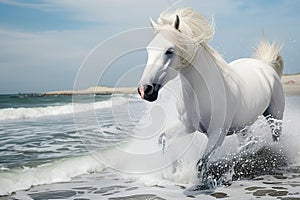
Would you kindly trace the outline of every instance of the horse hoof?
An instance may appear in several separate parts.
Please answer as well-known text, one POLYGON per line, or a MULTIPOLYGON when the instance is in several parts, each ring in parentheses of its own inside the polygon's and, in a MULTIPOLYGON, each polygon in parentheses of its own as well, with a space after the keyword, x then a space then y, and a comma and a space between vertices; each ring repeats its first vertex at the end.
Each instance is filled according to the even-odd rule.
POLYGON ((280 138, 280 137, 276 135, 272 135, 273 142, 279 142, 280 138))
POLYGON ((159 146, 160 144, 163 152, 165 151, 166 141, 166 135, 167 134, 163 133, 159 136, 158 142, 159 146))
POLYGON ((185 195, 196 195, 205 194, 209 194, 213 192, 214 188, 212 188, 206 185, 202 184, 200 185, 196 185, 189 188, 185 191, 184 192, 185 195))

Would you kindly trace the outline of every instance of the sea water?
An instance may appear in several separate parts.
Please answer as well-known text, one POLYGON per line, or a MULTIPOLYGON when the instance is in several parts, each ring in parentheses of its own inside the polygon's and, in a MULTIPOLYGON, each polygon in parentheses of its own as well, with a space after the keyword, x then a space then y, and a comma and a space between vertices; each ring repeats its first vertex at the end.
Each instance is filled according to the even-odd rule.
POLYGON ((198 183, 197 174, 195 167, 199 155, 203 154, 203 150, 207 141, 204 135, 179 136, 171 141, 166 141, 169 145, 165 148, 158 142, 164 127, 179 123, 176 117, 175 100, 166 95, 157 103, 148 103, 139 99, 137 95, 87 96, 44 96, 0 95, 0 195, 4 199, 189 199, 194 198, 213 199, 217 198, 240 199, 252 199, 256 198, 267 199, 300 199, 300 123, 300 97, 296 96, 286 97, 286 108, 284 118, 283 132, 280 142, 276 144, 272 142, 268 123, 264 119, 260 119, 247 130, 248 135, 242 139, 237 136, 227 137, 222 146, 215 154, 209 171, 216 180, 217 188, 207 192, 191 191, 192 187, 198 183))

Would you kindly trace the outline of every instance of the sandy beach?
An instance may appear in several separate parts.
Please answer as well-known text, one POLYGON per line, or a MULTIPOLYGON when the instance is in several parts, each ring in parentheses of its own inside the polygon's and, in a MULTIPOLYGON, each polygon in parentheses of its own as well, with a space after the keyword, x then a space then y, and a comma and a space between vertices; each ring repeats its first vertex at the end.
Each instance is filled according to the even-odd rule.
POLYGON ((282 82, 283 87, 286 95, 290 96, 293 95, 300 95, 300 74, 293 74, 289 75, 284 75, 281 80, 282 82))
POLYGON ((110 87, 98 86, 94 86, 96 87, 91 87, 87 89, 83 90, 66 90, 56 91, 46 92, 45 94, 46 96, 57 95, 94 95, 92 94, 101 95, 122 94, 133 94, 137 92, 136 87, 110 87))
MULTIPOLYGON (((46 92, 45 94, 46 96, 57 95, 89 95, 93 94, 100 95, 123 94, 133 94, 137 92, 136 87, 114 87, 94 86, 96 87, 91 87, 87 89, 83 90, 66 90, 56 91, 46 92)), ((286 95, 289 96, 296 95, 300 95, 300 73, 296 74, 284 75, 281 80, 282 80, 282 84, 286 95)))

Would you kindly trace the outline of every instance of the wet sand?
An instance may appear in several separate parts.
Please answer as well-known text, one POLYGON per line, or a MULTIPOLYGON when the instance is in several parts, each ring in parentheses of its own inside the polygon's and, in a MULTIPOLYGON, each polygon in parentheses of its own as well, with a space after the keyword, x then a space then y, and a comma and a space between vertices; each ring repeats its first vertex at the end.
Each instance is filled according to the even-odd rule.
POLYGON ((291 173, 279 175, 269 175, 256 177, 255 179, 249 180, 234 181, 231 186, 223 187, 219 187, 214 191, 204 193, 206 194, 188 195, 183 194, 187 188, 183 185, 160 186, 156 185, 152 186, 146 186, 127 179, 123 179, 114 173, 107 171, 100 174, 95 174, 85 175, 78 177, 67 183, 59 183, 47 185, 36 186, 27 191, 19 191, 8 198, 14 199, 86 199, 84 200, 93 199, 131 200, 154 199, 152 200, 175 199, 243 199, 247 200, 254 199, 268 199, 291 200, 300 200, 300 177, 299 173, 291 173))
POLYGON ((68 182, 62 183, 54 183, 46 185, 35 186, 28 190, 16 192, 10 196, 2 197, 9 199, 70 199, 75 200, 83 199, 87 200, 92 199, 129 200, 140 200, 149 199, 153 200, 176 199, 246 199, 244 200, 256 199, 300 200, 300 166, 286 166, 284 154, 278 153, 264 148, 251 156, 246 154, 237 160, 236 159, 219 161, 215 164, 210 165, 210 171, 216 179, 220 175, 226 175, 228 170, 223 168, 219 166, 227 162, 228 166, 233 163, 232 169, 236 175, 228 184, 224 184, 218 187, 214 190, 208 191, 191 190, 191 185, 180 184, 171 182, 166 184, 158 185, 147 185, 114 170, 106 169, 102 172, 78 176, 68 182))

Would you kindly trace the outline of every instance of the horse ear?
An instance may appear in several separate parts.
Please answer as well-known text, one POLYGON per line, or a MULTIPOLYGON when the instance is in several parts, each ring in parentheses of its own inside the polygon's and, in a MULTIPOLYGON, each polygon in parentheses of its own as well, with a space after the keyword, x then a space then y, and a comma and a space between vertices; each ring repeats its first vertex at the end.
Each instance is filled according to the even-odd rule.
POLYGON ((180 20, 178 15, 176 15, 176 18, 174 24, 175 29, 179 30, 180 20))
POLYGON ((151 17, 150 19, 150 23, 153 28, 154 28, 158 25, 157 24, 151 17))

